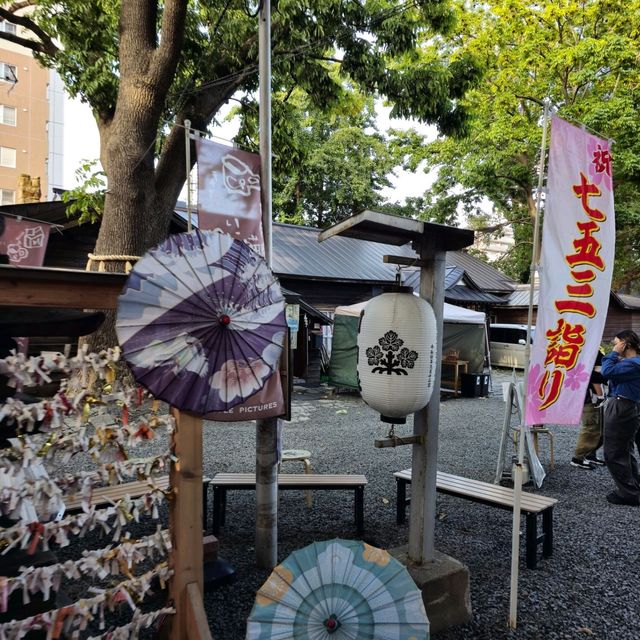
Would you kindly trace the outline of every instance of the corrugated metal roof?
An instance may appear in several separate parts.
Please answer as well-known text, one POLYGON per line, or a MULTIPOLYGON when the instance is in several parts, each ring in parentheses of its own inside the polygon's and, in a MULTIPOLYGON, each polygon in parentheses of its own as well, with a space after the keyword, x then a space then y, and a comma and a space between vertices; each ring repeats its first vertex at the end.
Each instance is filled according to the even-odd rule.
MULTIPOLYGON (((403 270, 403 278, 402 282, 404 286, 410 287, 415 291, 419 290, 420 270, 413 268, 403 270)), ((464 274, 463 270, 457 267, 447 265, 445 273, 445 289, 448 289, 458 283, 462 278, 464 274)))
MULTIPOLYGON (((321 243, 317 241, 320 229, 273 222, 273 271, 281 276, 381 283, 395 280, 396 266, 382 262, 383 255, 397 255, 405 257, 418 257, 410 245, 397 246, 339 236, 331 238, 321 243)), ((447 268, 457 268, 471 284, 481 291, 495 293, 510 293, 516 285, 514 281, 491 266, 464 252, 446 252, 447 268)), ((177 210, 175 214, 184 221, 186 217, 185 211, 177 210)), ((197 227, 197 214, 192 214, 192 224, 197 227)), ((449 271, 450 277, 459 280, 454 271, 449 271)), ((418 277, 405 275, 405 279, 418 277)))
POLYGON ((478 287, 484 291, 490 291, 494 293, 508 293, 514 290, 518 283, 490 265, 467 253, 466 252, 447 252, 447 264, 462 268, 466 274, 478 287))
POLYGON ((507 297, 501 297, 494 294, 481 291, 462 285, 456 285, 445 289, 445 301, 455 303, 462 302, 469 303, 473 302, 475 303, 506 304, 508 299, 507 297))
MULTIPOLYGON (((529 307, 530 291, 529 285, 523 286, 521 285, 510 295, 507 301, 507 306, 512 307, 529 307)), ((537 307, 538 301, 538 289, 537 287, 534 288, 533 305, 537 307)))
POLYGON ((640 298, 632 295, 618 293, 614 294, 612 291, 613 298, 617 298, 623 308, 634 309, 640 309, 640 298))
POLYGON ((396 266, 382 262, 383 255, 399 255, 405 257, 417 257, 409 245, 397 246, 371 242, 345 237, 333 237, 321 243, 317 241, 320 230, 316 228, 274 223, 273 228, 273 270, 277 273, 310 278, 382 282, 394 281, 396 266))
MULTIPOLYGON (((529 302, 530 294, 529 285, 519 285, 517 289, 509 296, 506 305, 509 307, 520 307, 525 308, 529 306, 529 302)), ((640 297, 617 293, 611 290, 610 295, 611 299, 623 308, 631 310, 640 310, 640 297)), ((538 304, 538 287, 536 286, 533 293, 533 305, 535 308, 538 304)))

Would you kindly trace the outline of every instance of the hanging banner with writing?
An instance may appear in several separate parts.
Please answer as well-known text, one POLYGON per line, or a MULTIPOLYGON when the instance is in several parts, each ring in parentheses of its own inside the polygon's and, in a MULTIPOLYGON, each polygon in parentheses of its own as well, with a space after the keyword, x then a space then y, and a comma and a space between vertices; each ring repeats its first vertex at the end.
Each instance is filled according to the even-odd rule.
POLYGON ((10 264, 16 266, 42 266, 44 259, 50 231, 50 224, 4 216, 2 216, 4 230, 0 234, 0 254, 7 255, 10 264))
POLYGON ((262 225, 261 192, 260 187, 260 156, 204 139, 198 139, 196 143, 198 170, 198 211, 199 229, 219 230, 245 242, 261 256, 265 255, 262 225))
MULTIPOLYGON (((261 255, 265 255, 262 221, 260 178, 260 156, 204 139, 198 139, 196 143, 198 170, 198 227, 203 230, 218 230, 244 242, 261 255)), ((217 421, 241 421, 285 415, 286 409, 279 370, 267 380, 262 389, 241 404, 227 411, 208 414, 205 419, 217 421)))
POLYGON ((525 417, 525 424, 580 424, 589 379, 600 344, 607 314, 615 250, 615 226, 610 143, 556 117, 552 119, 548 177, 548 192, 545 208, 536 327, 529 370, 525 417))
MULTIPOLYGON (((0 215, 0 255, 6 255, 10 264, 14 266, 32 266, 39 267, 43 265, 50 231, 50 224, 0 215)), ((14 337, 19 352, 24 354, 28 352, 29 339, 25 337, 14 337)))

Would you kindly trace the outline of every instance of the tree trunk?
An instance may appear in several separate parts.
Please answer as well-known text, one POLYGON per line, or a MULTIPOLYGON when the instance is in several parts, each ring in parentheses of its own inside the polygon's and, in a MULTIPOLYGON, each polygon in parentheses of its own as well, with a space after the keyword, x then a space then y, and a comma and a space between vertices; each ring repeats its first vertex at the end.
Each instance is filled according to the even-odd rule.
MULTIPOLYGON (((108 189, 105 199, 105 205, 94 253, 99 258, 104 258, 104 270, 124 272, 126 261, 117 256, 141 256, 152 246, 156 244, 167 235, 173 203, 163 202, 156 192, 153 164, 154 127, 151 134, 143 135, 136 126, 137 118, 126 119, 122 118, 119 123, 102 132, 102 162, 108 177, 108 189)), ((114 346, 117 342, 115 331, 115 311, 110 311, 101 329, 88 339, 90 349, 99 349, 114 346)))

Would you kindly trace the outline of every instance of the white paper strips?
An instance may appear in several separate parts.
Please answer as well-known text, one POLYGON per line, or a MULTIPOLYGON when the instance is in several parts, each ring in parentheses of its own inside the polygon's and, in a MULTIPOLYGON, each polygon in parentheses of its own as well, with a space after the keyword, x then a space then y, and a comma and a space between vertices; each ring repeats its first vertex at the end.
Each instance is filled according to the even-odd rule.
POLYGON ((32 630, 45 629, 48 633, 47 638, 53 640, 63 637, 67 637, 76 630, 84 631, 89 623, 97 618, 102 631, 105 627, 104 616, 106 609, 112 612, 121 601, 128 603, 133 611, 137 610, 136 602, 140 601, 151 592, 151 582, 155 579, 159 579, 161 588, 163 588, 173 572, 165 562, 158 565, 152 570, 137 577, 126 580, 109 589, 91 589, 98 592, 95 596, 80 600, 67 606, 20 620, 16 620, 0 625, 0 640, 20 640, 32 630))

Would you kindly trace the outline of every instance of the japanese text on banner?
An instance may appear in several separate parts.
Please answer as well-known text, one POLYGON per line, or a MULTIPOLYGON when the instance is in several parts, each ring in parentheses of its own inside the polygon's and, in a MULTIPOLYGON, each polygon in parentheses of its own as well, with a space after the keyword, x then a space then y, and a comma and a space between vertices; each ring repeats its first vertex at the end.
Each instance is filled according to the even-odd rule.
POLYGON ((576 424, 580 422, 589 379, 600 343, 607 312, 614 258, 615 228, 612 179, 612 159, 608 142, 555 117, 552 121, 548 181, 548 194, 545 210, 536 329, 529 370, 525 424, 576 424))

